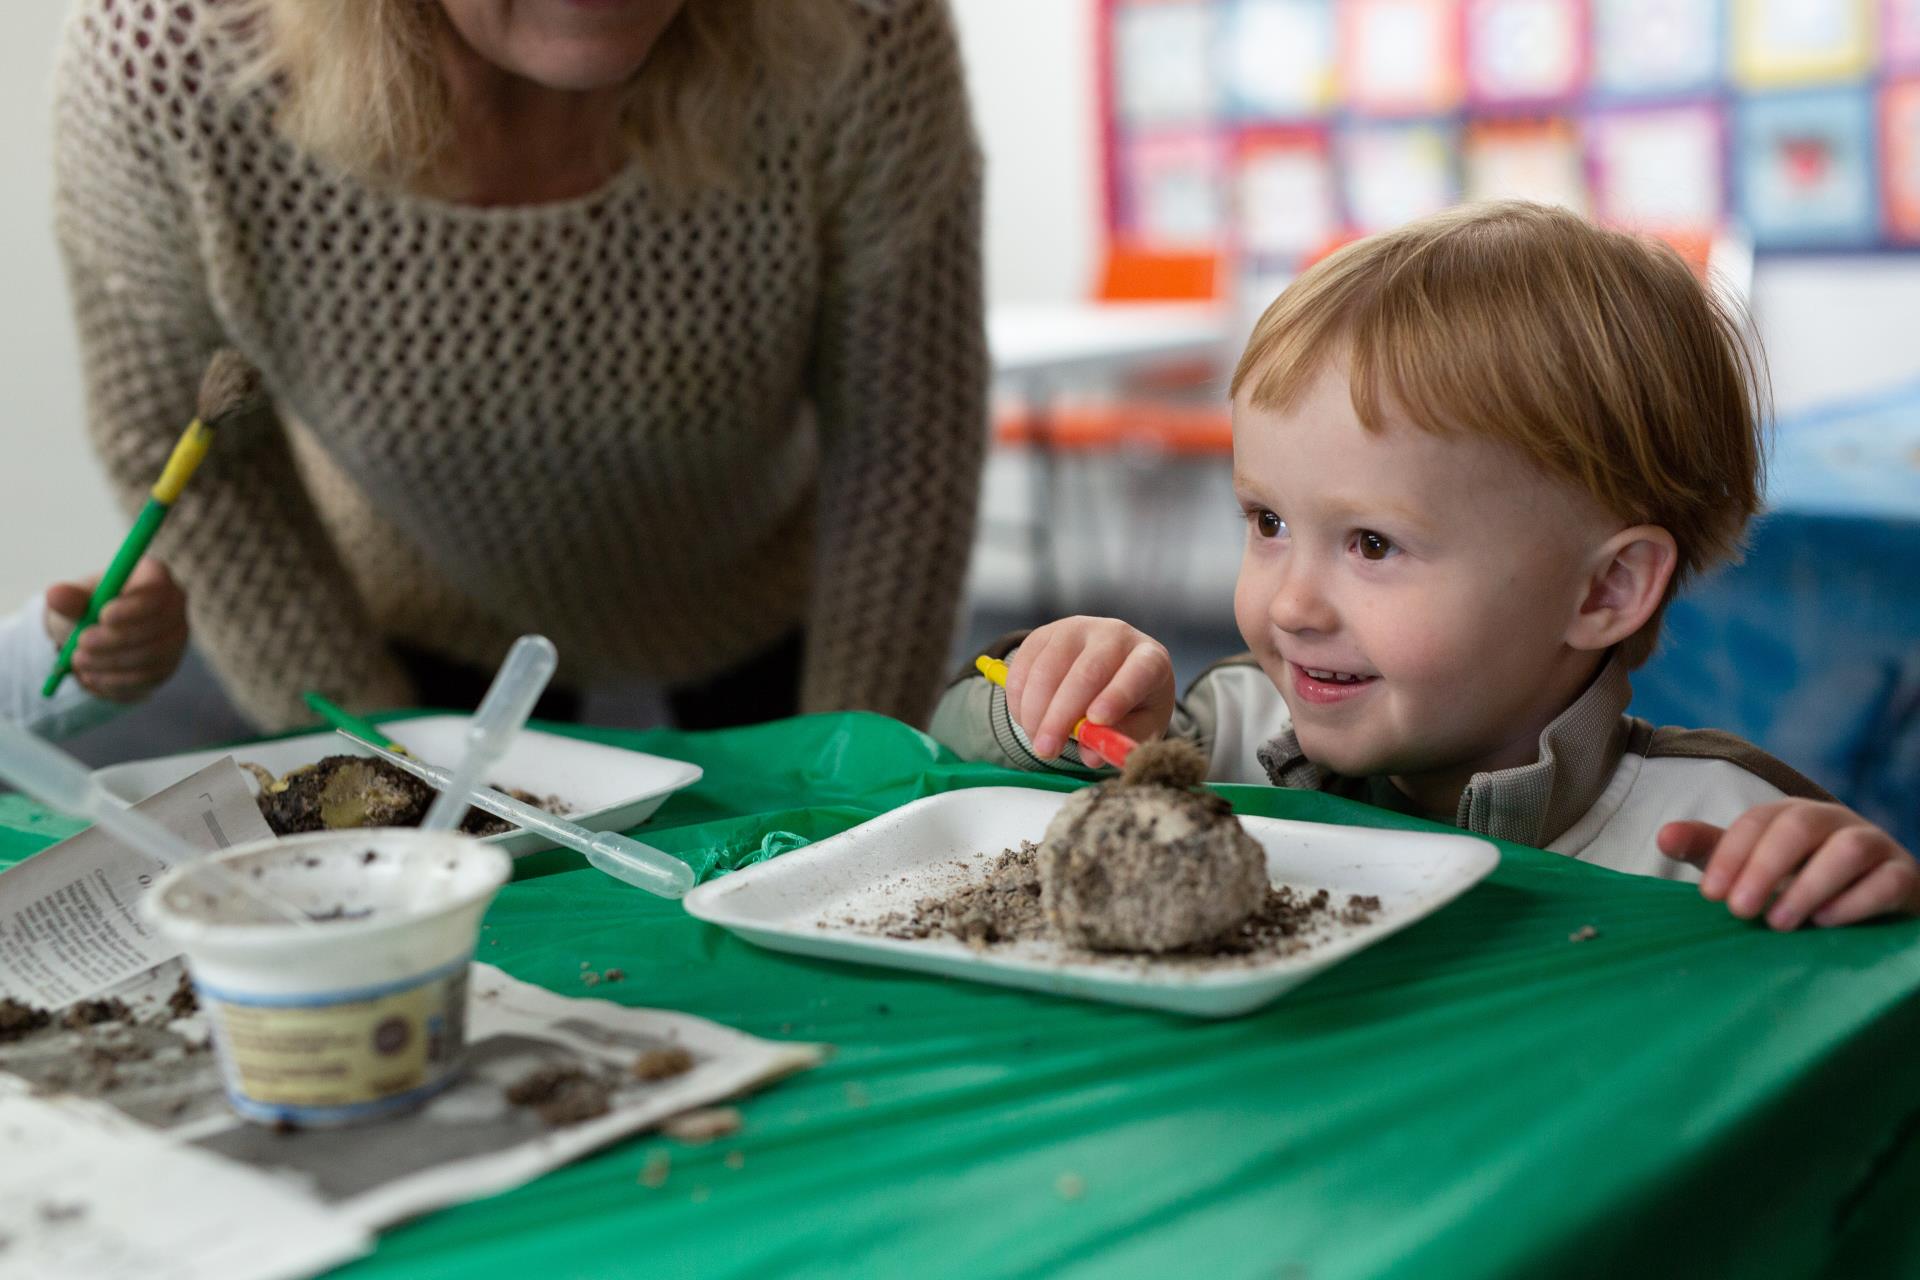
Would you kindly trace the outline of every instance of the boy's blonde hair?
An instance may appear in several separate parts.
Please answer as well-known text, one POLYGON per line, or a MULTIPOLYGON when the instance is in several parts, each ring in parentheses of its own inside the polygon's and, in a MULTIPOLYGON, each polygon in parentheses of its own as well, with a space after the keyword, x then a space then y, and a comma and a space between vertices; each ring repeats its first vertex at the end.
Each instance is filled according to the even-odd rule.
POLYGON ((1284 409, 1331 360, 1346 360, 1356 415, 1369 431, 1383 430, 1389 408, 1436 435, 1471 434, 1509 444, 1554 476, 1570 481, 1627 522, 1663 526, 1676 540, 1679 564, 1658 612, 1619 648, 1629 667, 1651 656, 1666 603, 1691 575, 1737 556, 1764 489, 1761 408, 1766 399, 1764 367, 1737 310, 1703 286, 1676 252, 1655 240, 1600 227, 1564 209, 1516 201, 1463 206, 1354 243, 1302 273, 1260 317, 1233 377, 1232 394, 1259 408, 1284 409))
MULTIPOLYGON (((434 46, 447 20, 437 0, 232 0, 221 7, 231 55, 243 83, 278 82, 284 91, 275 124, 294 145, 373 185, 448 194, 444 162, 454 133, 450 99, 434 46)), ((827 90, 850 70, 857 45, 852 13, 840 0, 686 0, 630 85, 625 112, 626 142, 671 189, 727 182, 738 173, 756 112, 803 108, 802 98, 827 90)))

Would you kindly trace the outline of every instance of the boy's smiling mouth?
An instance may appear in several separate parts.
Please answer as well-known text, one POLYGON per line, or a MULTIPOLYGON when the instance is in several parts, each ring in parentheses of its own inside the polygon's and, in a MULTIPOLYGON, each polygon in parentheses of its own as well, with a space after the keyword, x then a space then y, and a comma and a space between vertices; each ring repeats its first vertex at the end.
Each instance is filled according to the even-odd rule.
POLYGON ((1379 680, 1377 676, 1304 665, 1288 660, 1293 686, 1299 696, 1309 702, 1321 704, 1335 703, 1357 696, 1379 680))

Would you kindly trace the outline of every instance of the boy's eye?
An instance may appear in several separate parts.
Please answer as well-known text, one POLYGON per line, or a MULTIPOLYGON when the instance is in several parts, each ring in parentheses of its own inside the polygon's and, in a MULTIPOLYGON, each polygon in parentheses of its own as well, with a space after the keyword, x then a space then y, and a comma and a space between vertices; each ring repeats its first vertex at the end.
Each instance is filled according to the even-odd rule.
POLYGON ((1281 536, 1286 530, 1285 522, 1272 511, 1260 508, 1254 514, 1254 525, 1260 537, 1270 539, 1281 536))
POLYGON ((1392 542, 1383 536, 1371 531, 1363 530, 1356 536, 1355 544, 1361 556, 1366 560, 1378 561, 1387 558, 1394 549, 1392 542))

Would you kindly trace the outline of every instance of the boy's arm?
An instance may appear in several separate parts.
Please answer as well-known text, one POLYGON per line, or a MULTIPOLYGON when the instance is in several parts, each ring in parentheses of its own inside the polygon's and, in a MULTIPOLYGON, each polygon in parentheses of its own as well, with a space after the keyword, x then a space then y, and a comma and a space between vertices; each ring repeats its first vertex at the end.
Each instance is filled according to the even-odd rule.
MULTIPOLYGON (((1055 760, 1044 760, 1034 752, 1027 736, 1012 719, 1004 689, 989 681, 971 663, 952 680, 936 705, 930 724, 931 736, 964 759, 1028 771, 1058 773, 1084 778, 1099 776, 1083 764, 1076 743, 1069 742, 1055 760)), ((999 637, 982 651, 987 656, 1006 660, 1031 632, 1022 629, 999 637)))
POLYGON ((42 698, 40 689, 58 655, 45 626, 45 595, 34 596, 13 616, 0 621, 0 713, 46 739, 71 735, 112 717, 115 705, 90 695, 73 676, 64 680, 52 698, 42 698))
MULTIPOLYGON (((1191 740, 1209 755, 1209 781, 1259 783, 1269 781, 1254 754, 1259 745, 1289 726, 1285 704, 1249 655, 1218 662, 1198 677, 1175 707, 1166 736, 1191 740)), ((950 684, 934 712, 931 735, 963 758, 1024 770, 1087 778, 1110 775, 1112 769, 1089 770, 1083 763, 1076 744, 1070 741, 1053 761, 1040 758, 1008 709, 1006 692, 968 665, 950 684)), ((987 657, 1009 658, 1029 632, 1017 631, 1001 637, 983 650, 987 657)))

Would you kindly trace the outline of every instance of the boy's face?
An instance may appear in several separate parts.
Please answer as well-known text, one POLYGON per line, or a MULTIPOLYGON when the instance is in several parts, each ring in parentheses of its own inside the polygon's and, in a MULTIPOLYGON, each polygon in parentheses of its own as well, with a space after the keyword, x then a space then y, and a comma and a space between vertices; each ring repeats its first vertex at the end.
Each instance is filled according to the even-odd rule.
POLYGON ((1344 368, 1330 366, 1285 412, 1234 404, 1235 490, 1249 527, 1236 593, 1236 618, 1243 636, 1290 708, 1301 748, 1312 761, 1348 776, 1388 775, 1425 810, 1451 816, 1463 786, 1476 772, 1525 764, 1537 758, 1537 735, 1582 690, 1598 657, 1568 644, 1568 630, 1587 594, 1600 545, 1620 526, 1595 502, 1496 442, 1465 436, 1441 438, 1394 417, 1378 435, 1364 430, 1353 409, 1344 368))

